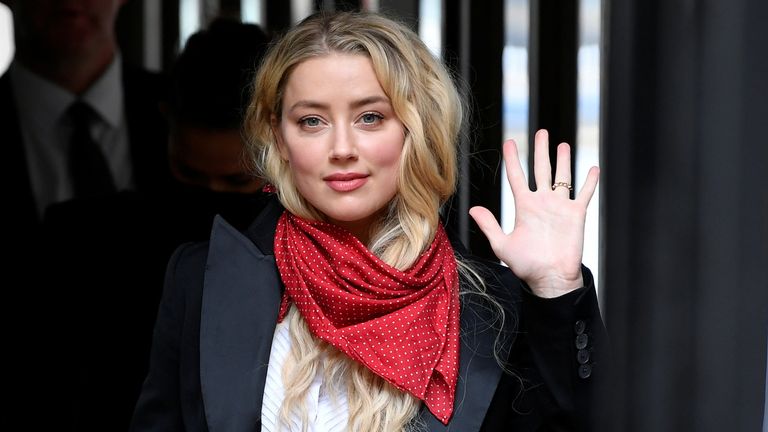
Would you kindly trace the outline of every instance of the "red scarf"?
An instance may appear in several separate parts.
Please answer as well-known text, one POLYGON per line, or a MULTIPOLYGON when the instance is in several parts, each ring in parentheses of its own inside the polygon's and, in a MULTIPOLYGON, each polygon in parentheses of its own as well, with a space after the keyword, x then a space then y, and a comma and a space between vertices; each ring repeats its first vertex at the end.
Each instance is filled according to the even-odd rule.
POLYGON ((285 289, 278 320, 282 321, 291 302, 295 304, 314 335, 337 348, 398 388, 419 398, 440 421, 447 425, 452 413, 458 372, 459 332, 458 274, 454 254, 443 228, 439 226, 432 244, 407 271, 400 271, 375 256, 355 237, 344 229, 329 223, 305 220, 285 211, 278 222, 274 243, 276 261, 285 289))

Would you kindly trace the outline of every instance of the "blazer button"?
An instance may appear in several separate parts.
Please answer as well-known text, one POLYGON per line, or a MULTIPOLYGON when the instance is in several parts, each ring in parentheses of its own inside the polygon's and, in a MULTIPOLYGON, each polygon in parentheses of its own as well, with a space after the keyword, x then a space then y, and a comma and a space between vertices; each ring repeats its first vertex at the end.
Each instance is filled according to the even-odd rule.
POLYGON ((578 335, 583 334, 586 328, 586 324, 585 321, 581 320, 577 320, 574 327, 575 333, 578 335))
POLYGON ((589 364, 584 364, 578 367, 578 375, 581 379, 585 379, 590 377, 591 376, 592 368, 589 364))
POLYGON ((584 333, 581 333, 583 334, 579 334, 576 338, 575 343, 576 348, 580 350, 586 348, 586 347, 588 343, 588 335, 584 333))
POLYGON ((587 363, 589 361, 590 357, 590 353, 588 350, 584 349, 580 349, 577 353, 577 360, 579 364, 583 365, 587 363))

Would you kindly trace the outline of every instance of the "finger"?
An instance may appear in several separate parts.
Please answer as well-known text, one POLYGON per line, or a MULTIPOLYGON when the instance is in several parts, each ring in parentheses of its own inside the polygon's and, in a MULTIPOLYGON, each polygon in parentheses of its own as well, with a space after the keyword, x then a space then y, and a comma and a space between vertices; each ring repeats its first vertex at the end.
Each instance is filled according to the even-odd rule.
POLYGON ((490 211, 483 207, 475 206, 468 211, 488 240, 493 250, 495 251, 499 242, 505 235, 494 215, 490 211))
POLYGON ((579 192, 578 196, 576 197, 576 201, 580 202, 586 209, 594 193, 599 180, 599 175, 600 171, 598 167, 593 166, 590 169, 584 184, 579 192))
POLYGON ((542 129, 536 133, 534 141, 534 173, 537 191, 546 190, 550 189, 552 184, 551 177, 551 169, 548 144, 549 140, 548 133, 546 130, 542 129))
POLYGON ((524 191, 529 191, 519 156, 516 142, 512 139, 505 141, 503 148, 503 153, 507 178, 514 196, 524 191))
POLYGON ((560 143, 557 148, 557 157, 555 177, 553 185, 554 191, 569 198, 571 189, 570 186, 572 181, 571 168, 571 161, 570 146, 566 143, 560 143), (565 187, 563 184, 569 185, 565 187))

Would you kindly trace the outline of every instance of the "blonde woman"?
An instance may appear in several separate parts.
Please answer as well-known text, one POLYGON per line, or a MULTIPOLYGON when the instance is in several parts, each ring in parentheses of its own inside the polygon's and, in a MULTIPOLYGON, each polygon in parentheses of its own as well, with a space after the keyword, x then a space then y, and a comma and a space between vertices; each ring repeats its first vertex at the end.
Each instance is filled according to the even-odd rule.
POLYGON ((588 427, 589 395, 599 375, 604 336, 591 277, 581 264, 584 215, 599 175, 595 167, 575 200, 570 200, 569 148, 560 145, 556 178, 550 179, 546 132, 536 135, 535 192, 528 190, 513 141, 505 144, 504 154, 517 207, 515 231, 505 235, 487 209, 475 208, 470 211, 505 266, 475 260, 447 235, 440 222, 439 209, 453 193, 456 181, 456 144, 464 116, 462 102, 449 75, 413 32, 398 23, 374 14, 340 13, 312 16, 289 31, 268 53, 259 69, 245 125, 252 157, 262 176, 274 186, 275 198, 245 232, 238 232, 221 219, 216 222, 209 243, 182 246, 171 260, 155 331, 150 371, 133 418, 133 431, 224 431, 576 430, 588 427))

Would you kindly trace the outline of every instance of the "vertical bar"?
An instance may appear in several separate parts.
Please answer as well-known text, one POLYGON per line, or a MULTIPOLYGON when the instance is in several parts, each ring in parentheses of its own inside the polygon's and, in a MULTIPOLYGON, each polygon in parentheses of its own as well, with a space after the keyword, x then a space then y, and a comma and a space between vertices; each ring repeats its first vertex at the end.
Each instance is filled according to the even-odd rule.
MULTIPOLYGON (((505 41, 503 67, 503 98, 504 104, 503 111, 504 129, 503 140, 515 139, 521 160, 526 160, 529 152, 528 139, 530 94, 529 63, 530 4, 529 0, 505 0, 505 41)), ((514 229, 515 215, 514 198, 506 179, 506 168, 502 165, 501 186, 501 223, 503 231, 510 232, 514 229)), ((528 175, 527 162, 523 167, 524 174, 528 175)))
POLYGON ((460 144, 459 187, 445 218, 449 226, 474 253, 484 258, 496 259, 486 239, 479 230, 470 230, 469 208, 475 205, 482 205, 498 216, 500 212, 500 173, 502 129, 502 59, 504 40, 504 0, 495 0, 483 2, 471 2, 467 0, 447 0, 445 10, 446 28, 444 46, 446 61, 453 70, 458 72, 468 85, 468 91, 471 98, 473 119, 470 125, 471 136, 460 144))
POLYGON ((13 29, 13 22, 10 10, 5 4, 0 4, 0 74, 4 73, 7 69, 13 57, 15 49, 13 29))
POLYGON ((289 24, 291 25, 300 21, 310 15, 315 11, 314 2, 311 0, 290 0, 290 13, 291 21, 289 24))
MULTIPOLYGON (((469 82, 475 105, 476 120, 473 125, 477 130, 471 145, 469 199, 469 207, 480 205, 485 207, 499 218, 501 208, 501 185, 507 182, 501 178, 502 110, 502 93, 503 73, 502 60, 504 44, 504 0, 499 0, 480 2, 472 2, 469 8, 471 18, 469 40, 470 63, 471 69, 469 82)), ((486 238, 480 231, 471 233, 469 245, 472 251, 479 256, 489 259, 497 260, 486 238)))
POLYGON ((162 9, 163 25, 161 30, 163 35, 162 40, 162 56, 163 70, 170 70, 172 64, 178 52, 180 29, 180 0, 157 2, 162 4, 162 9))
POLYGON ((177 49, 181 50, 184 46, 188 37, 200 28, 201 24, 201 4, 200 0, 181 0, 179 14, 180 12, 179 38, 178 39, 179 43, 177 49))
POLYGON ((280 31, 290 26, 292 22, 292 18, 291 14, 293 1, 279 0, 266 0, 266 20, 269 30, 274 31, 280 31))
POLYGON ((139 65, 143 65, 145 58, 145 44, 146 46, 144 23, 144 3, 140 1, 138 2, 129 2, 121 7, 115 26, 115 30, 118 43, 124 61, 130 64, 139 65))
MULTIPOLYGON (((577 90, 577 138, 578 146, 574 151, 575 169, 572 173, 574 192, 583 184, 591 166, 599 165, 600 151, 600 136, 599 129, 600 105, 601 19, 602 0, 580 0, 579 11, 578 85, 577 90)), ((595 286, 599 288, 601 278, 600 271, 600 220, 599 216, 600 198, 600 185, 597 186, 586 217, 583 257, 582 262, 595 273, 595 286)))
POLYGON ((421 0, 419 10, 419 36, 429 48, 433 55, 439 58, 442 57, 443 17, 442 0, 421 0))
MULTIPOLYGON (((531 89, 530 94, 529 139, 533 149, 534 134, 538 129, 545 128, 550 132, 550 155, 553 179, 556 159, 556 147, 561 142, 569 142, 572 154, 576 155, 576 116, 578 25, 578 0, 568 0, 558 2, 531 0, 531 25, 529 59, 531 89)), ((533 173, 533 151, 529 155, 529 172, 533 173)), ((571 157, 571 171, 575 172, 575 157, 571 157)), ((535 188, 534 176, 529 176, 530 187, 535 188)))
POLYGON ((395 16, 403 22, 408 24, 412 29, 416 30, 418 26, 419 8, 419 0, 379 0, 379 9, 388 15, 395 16))
POLYGON ((222 11, 221 6, 222 0, 200 0, 200 24, 197 30, 204 28, 206 28, 211 21, 220 15, 222 11))
POLYGON ((162 69, 162 31, 163 27, 162 18, 162 10, 160 2, 152 0, 143 0, 144 24, 144 66, 148 69, 158 71, 162 69))
POLYGON ((357 0, 335 0, 334 5, 335 3, 335 10, 340 11, 352 11, 361 9, 361 1, 357 0))
POLYGON ((242 15, 242 0, 219 0, 219 9, 218 16, 222 17, 226 17, 232 19, 241 19, 242 15))
POLYGON ((265 0, 241 0, 240 10, 241 12, 241 20, 244 22, 257 24, 263 28, 266 28, 267 24, 265 17, 265 0))
POLYGON ((373 12, 378 12, 380 9, 379 4, 379 0, 361 0, 361 8, 366 11, 373 12))
MULTIPOLYGON (((444 49, 445 61, 452 70, 460 76, 463 80, 467 81, 470 69, 470 60, 469 45, 470 27, 469 0, 445 0, 445 28, 452 30, 448 32, 443 31, 444 39, 443 45, 444 49)), ((460 241, 465 245, 470 245, 469 226, 469 198, 470 190, 469 185, 470 181, 469 170, 469 143, 463 135, 459 144, 458 172, 459 180, 456 193, 451 203, 446 220, 449 225, 458 236, 460 241)))

